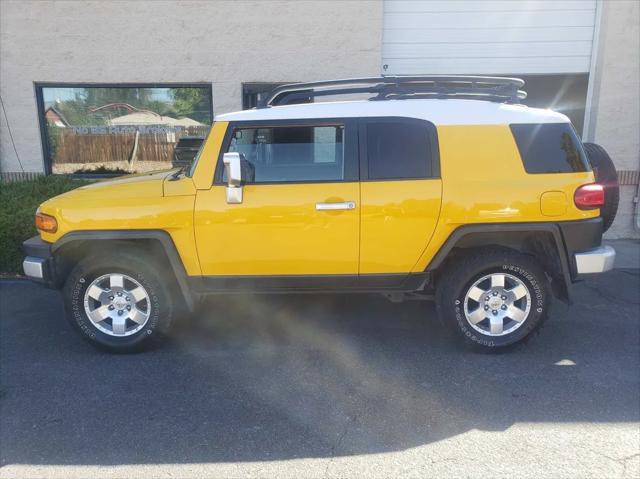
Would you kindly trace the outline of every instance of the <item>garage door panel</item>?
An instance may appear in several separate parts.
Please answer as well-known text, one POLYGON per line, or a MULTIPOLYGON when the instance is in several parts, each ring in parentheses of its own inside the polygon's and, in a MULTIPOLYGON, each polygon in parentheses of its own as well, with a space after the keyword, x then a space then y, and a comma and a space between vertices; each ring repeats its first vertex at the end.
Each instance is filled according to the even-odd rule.
POLYGON ((433 74, 546 74, 551 71, 555 73, 580 73, 588 70, 591 59, 587 56, 582 57, 561 57, 547 58, 543 57, 507 58, 488 58, 456 59, 456 60, 437 58, 411 59, 389 59, 389 64, 393 66, 393 70, 389 69, 386 73, 391 73, 400 75, 433 74))
POLYGON ((584 73, 589 72, 596 15, 596 3, 592 0, 548 1, 457 0, 448 1, 413 0, 384 0, 383 57, 383 71, 387 74, 501 74, 545 74, 584 73))
POLYGON ((539 42, 586 41, 591 42, 593 37, 593 27, 542 27, 529 29, 487 29, 483 28, 475 29, 441 29, 421 28, 393 30, 385 30, 383 34, 385 41, 385 45, 419 43, 458 43, 462 44, 473 43, 516 42, 539 42))
POLYGON ((516 10, 521 11, 530 11, 577 10, 596 10, 596 4, 595 0, 584 1, 568 0, 561 1, 561 0, 552 1, 548 0, 527 0, 525 5, 514 7, 515 0, 497 0, 491 1, 469 0, 448 0, 432 1, 428 3, 414 0, 396 0, 385 2, 384 11, 391 13, 396 12, 400 13, 405 12, 463 12, 467 11, 478 12, 488 12, 516 10))
POLYGON ((588 26, 593 25, 595 18, 595 11, 583 11, 566 10, 562 11, 546 11, 526 12, 525 16, 517 12, 492 12, 488 14, 472 14, 468 12, 390 13, 384 15, 384 28, 390 29, 397 28, 419 28, 425 26, 438 29, 453 28, 461 29, 468 28, 534 28, 540 25, 555 26, 588 26))
POLYGON ((460 58, 486 58, 489 52, 493 58, 529 57, 552 56, 589 56, 591 52, 591 42, 586 41, 582 42, 547 42, 529 43, 525 42, 509 43, 477 43, 471 44, 449 43, 439 43, 436 48, 432 43, 417 43, 408 45, 396 44, 385 44, 383 54, 388 57, 396 59, 403 58, 449 58, 453 56, 460 58))

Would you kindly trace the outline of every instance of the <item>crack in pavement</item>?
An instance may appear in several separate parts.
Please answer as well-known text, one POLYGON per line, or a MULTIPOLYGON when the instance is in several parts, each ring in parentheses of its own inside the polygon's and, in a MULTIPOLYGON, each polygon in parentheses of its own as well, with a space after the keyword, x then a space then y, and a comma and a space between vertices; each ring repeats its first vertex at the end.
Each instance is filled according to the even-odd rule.
POLYGON ((328 478, 329 469, 333 461, 334 461, 336 452, 341 445, 346 435, 350 428, 357 420, 357 415, 354 415, 351 419, 346 422, 342 432, 335 443, 332 447, 330 452, 330 456, 325 469, 324 478, 328 478))

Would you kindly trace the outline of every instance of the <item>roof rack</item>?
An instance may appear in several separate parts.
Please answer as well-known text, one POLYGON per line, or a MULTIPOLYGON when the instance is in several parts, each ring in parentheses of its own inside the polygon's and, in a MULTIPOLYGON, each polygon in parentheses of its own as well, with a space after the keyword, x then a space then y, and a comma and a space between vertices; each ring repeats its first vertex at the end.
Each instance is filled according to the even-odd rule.
POLYGON ((369 99, 373 101, 382 100, 418 98, 446 98, 472 99, 508 103, 518 103, 526 97, 526 92, 519 89, 524 85, 523 79, 502 77, 476 76, 435 76, 390 76, 334 80, 304 83, 295 83, 282 85, 271 91, 269 95, 259 101, 258 108, 290 104, 305 99, 324 96, 368 93, 377 95, 369 99))

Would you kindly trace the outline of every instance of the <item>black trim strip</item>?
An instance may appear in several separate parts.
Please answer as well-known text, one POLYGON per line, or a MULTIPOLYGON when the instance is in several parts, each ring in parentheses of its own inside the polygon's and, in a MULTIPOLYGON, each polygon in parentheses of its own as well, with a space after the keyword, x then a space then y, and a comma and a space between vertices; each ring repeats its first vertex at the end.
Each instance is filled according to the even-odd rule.
POLYGON ((422 290, 429 281, 430 273, 371 274, 359 275, 291 275, 247 276, 215 276, 189 277, 189 283, 192 288, 199 293, 249 292, 254 293, 319 292, 360 292, 405 291, 410 292, 422 290))

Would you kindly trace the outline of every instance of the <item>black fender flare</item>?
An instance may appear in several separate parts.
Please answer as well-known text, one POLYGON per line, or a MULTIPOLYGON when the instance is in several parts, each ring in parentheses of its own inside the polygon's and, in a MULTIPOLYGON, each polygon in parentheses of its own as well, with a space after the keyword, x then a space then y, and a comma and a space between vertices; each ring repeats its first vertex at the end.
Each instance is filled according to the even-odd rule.
POLYGON ((171 236, 165 230, 89 230, 85 231, 74 231, 66 234, 51 245, 51 253, 55 255, 55 252, 64 246, 77 241, 114 240, 125 240, 129 241, 142 240, 156 240, 162 247, 166 255, 177 282, 186 305, 189 311, 193 312, 195 308, 195 302, 194 297, 188 285, 187 276, 186 271, 171 236))
POLYGON ((567 251, 559 225, 551 222, 541 222, 539 223, 517 223, 483 224, 463 225, 454 230, 428 265, 425 271, 432 272, 438 269, 444 262, 453 249, 471 236, 488 234, 499 235, 507 233, 520 233, 525 234, 539 232, 549 233, 553 239, 553 243, 557 252, 560 265, 561 283, 555 293, 562 299, 570 303, 570 292, 572 283, 570 266, 567 251))

